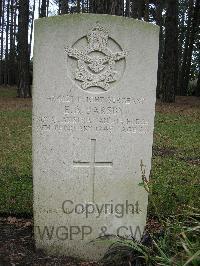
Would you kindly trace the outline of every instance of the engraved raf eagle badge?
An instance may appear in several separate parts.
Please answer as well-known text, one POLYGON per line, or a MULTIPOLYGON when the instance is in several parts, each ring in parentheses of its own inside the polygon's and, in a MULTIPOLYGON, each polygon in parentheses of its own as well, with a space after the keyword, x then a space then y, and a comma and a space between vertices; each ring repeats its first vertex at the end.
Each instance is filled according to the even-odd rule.
POLYGON ((104 92, 110 89, 110 85, 119 79, 122 71, 116 68, 116 63, 120 61, 125 60, 127 54, 114 40, 109 37, 108 32, 104 27, 97 23, 88 33, 85 37, 88 45, 83 46, 79 49, 76 48, 75 45, 71 47, 66 47, 65 50, 68 56, 73 59, 77 60, 77 65, 75 70, 73 73, 73 78, 79 82, 82 89, 87 91, 88 89, 92 92, 92 88, 100 88, 101 92, 104 92), (114 46, 119 51, 112 52, 114 46), (109 43, 113 46, 109 48, 109 43))

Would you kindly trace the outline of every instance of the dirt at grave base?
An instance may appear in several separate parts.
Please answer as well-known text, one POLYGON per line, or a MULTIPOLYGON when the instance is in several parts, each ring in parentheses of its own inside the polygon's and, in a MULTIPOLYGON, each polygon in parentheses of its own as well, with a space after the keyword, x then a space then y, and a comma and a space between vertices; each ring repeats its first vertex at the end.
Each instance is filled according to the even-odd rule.
POLYGON ((33 234, 33 225, 31 219, 18 219, 14 217, 2 218, 0 217, 0 266, 21 265, 19 266, 26 265, 43 266, 56 265, 61 266, 59 265, 72 266, 96 266, 101 264, 94 262, 83 262, 73 258, 69 257, 62 257, 48 256, 40 250, 35 250, 33 234))

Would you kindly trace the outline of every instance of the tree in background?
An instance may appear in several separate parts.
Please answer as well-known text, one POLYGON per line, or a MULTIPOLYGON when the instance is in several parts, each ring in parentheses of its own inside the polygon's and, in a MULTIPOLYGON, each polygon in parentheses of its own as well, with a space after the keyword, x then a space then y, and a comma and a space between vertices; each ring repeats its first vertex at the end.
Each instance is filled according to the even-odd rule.
POLYGON ((9 0, 5 1, 6 0, 2 1, 0 6, 1 10, 0 24, 1 32, 1 37, 0 42, 1 46, 0 53, 0 84, 8 85, 12 85, 16 84, 17 80, 16 67, 17 69, 16 47, 15 42, 16 44, 16 32, 17 10, 17 0, 9 0))
POLYGON ((195 92, 195 93, 197 97, 200 97, 200 70, 198 76, 196 91, 195 92))
MULTIPOLYGON (((0 84, 8 85, 17 84, 22 84, 22 77, 26 77, 25 73, 21 73, 22 67, 22 54, 25 56, 24 63, 28 61, 25 48, 27 41, 27 30, 29 37, 29 47, 28 51, 30 59, 31 54, 33 25, 33 21, 36 16, 45 17, 49 15, 49 5, 53 3, 57 6, 55 13, 55 7, 53 13, 61 15, 69 13, 94 13, 124 16, 151 22, 160 26, 157 84, 157 97, 165 101, 175 101, 175 95, 185 95, 193 93, 199 94, 196 86, 196 91, 190 89, 190 80, 195 80, 195 85, 199 79, 200 59, 199 61, 200 31, 199 23, 200 11, 199 0, 104 0, 33 0, 29 1, 13 0, 0 0, 0 26, 1 38, 0 42, 1 46, 0 51, 0 84), (29 8, 26 7, 27 14, 22 16, 26 24, 24 27, 17 19, 17 14, 22 12, 21 7, 21 3, 29 2, 29 8), (19 68, 18 75, 16 75, 16 65, 17 61, 19 68), (35 9, 37 2, 38 10, 35 9), (21 32, 22 26, 24 28, 21 32), (21 36, 25 36, 25 39, 21 36)), ((17 93, 21 97, 28 97, 23 93, 17 93)), ((26 80, 23 84, 27 84, 26 80)))
POLYGON ((199 27, 200 11, 200 0, 196 0, 195 7, 194 4, 194 0, 190 0, 189 3, 188 21, 187 24, 187 31, 185 43, 185 46, 183 54, 183 59, 181 71, 180 86, 180 95, 187 95, 187 91, 190 78, 190 73, 192 57, 193 49, 196 37, 197 37, 197 32, 199 27))
POLYGON ((48 5, 46 4, 50 3, 46 0, 42 0, 41 2, 41 6, 39 6, 40 10, 39 15, 40 18, 43 17, 49 16, 47 14, 47 7, 48 5))
POLYGON ((4 84, 3 73, 3 55, 4 49, 3 45, 4 35, 4 22, 5 16, 4 18, 5 4, 5 0, 4 0, 0 2, 1 3, 0 6, 1 10, 0 11, 0 16, 1 14, 0 18, 1 32, 1 37, 0 44, 1 42, 0 57, 0 85, 3 84, 4 84))
POLYGON ((5 55, 5 61, 4 76, 4 84, 7 85, 9 80, 9 76, 8 63, 9 58, 8 56, 9 50, 8 52, 8 47, 9 31, 9 17, 10 13, 9 15, 10 9, 10 0, 7 1, 6 16, 6 22, 7 20, 6 27, 6 40, 5 55))
POLYGON ((174 102, 175 100, 175 92, 177 91, 178 73, 178 0, 168 0, 167 4, 167 8, 165 22, 165 42, 163 58, 163 67, 162 90, 162 101, 167 102, 174 102))
POLYGON ((160 27, 159 38, 159 45, 158 58, 158 62, 157 79, 157 85, 156 92, 157 98, 160 98, 162 91, 162 86, 163 68, 163 59, 164 41, 163 24, 163 22, 164 20, 162 15, 164 7, 164 1, 162 0, 158 0, 160 1, 156 1, 156 6, 155 15, 154 13, 156 24, 160 27))
POLYGON ((16 57, 15 40, 15 25, 16 19, 17 13, 16 15, 17 6, 17 2, 13 0, 11 0, 10 5, 10 49, 9 54, 8 71, 8 84, 10 85, 14 85, 16 81, 15 69, 16 63, 16 57))
POLYGON ((37 1, 34 0, 33 3, 33 4, 31 12, 31 22, 30 31, 30 35, 29 50, 29 58, 31 55, 31 47, 32 43, 33 31, 34 20, 35 8, 35 2, 37 1))
POLYGON ((31 97, 30 83, 29 62, 30 58, 29 57, 29 52, 28 35, 29 15, 29 0, 19 0, 19 4, 18 33, 18 68, 19 72, 18 89, 18 97, 22 97, 26 98, 27 97, 31 97))
POLYGON ((69 8, 68 4, 68 0, 67 1, 65 0, 60 0, 60 4, 59 2, 60 7, 61 15, 69 13, 68 12, 69 8))

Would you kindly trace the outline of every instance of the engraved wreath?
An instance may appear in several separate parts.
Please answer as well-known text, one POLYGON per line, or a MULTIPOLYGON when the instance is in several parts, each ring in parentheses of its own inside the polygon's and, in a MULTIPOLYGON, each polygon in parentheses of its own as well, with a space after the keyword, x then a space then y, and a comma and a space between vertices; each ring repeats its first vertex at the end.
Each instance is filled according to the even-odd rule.
POLYGON ((73 73, 73 78, 77 81, 79 81, 80 85, 83 90, 87 90, 95 87, 100 89, 105 92, 110 89, 111 84, 119 79, 121 73, 116 69, 116 62, 118 62, 125 59, 127 53, 120 48, 120 51, 114 52, 108 47, 108 43, 109 39, 108 31, 102 26, 100 24, 96 24, 88 33, 86 37, 87 43, 83 48, 83 46, 79 49, 72 47, 66 47, 65 50, 68 56, 73 59, 77 60, 75 71, 73 73))

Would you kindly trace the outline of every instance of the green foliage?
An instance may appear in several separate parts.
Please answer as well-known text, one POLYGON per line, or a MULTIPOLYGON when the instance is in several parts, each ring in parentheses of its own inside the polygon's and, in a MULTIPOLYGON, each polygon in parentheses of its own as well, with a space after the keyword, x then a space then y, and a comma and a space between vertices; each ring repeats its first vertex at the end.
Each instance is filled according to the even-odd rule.
MULTIPOLYGON (((174 113, 170 114, 157 113, 155 123, 154 152, 152 163, 151 181, 149 185, 152 192, 150 198, 149 215, 154 216, 159 213, 162 217, 181 212, 185 205, 195 206, 200 203, 199 190, 199 176, 200 168, 198 159, 200 154, 200 117, 198 113, 193 113, 179 115, 174 113), (156 203, 152 205, 152 199, 156 203), (155 210, 155 204, 158 209, 155 210)), ((31 129, 31 110, 11 111, 8 110, 0 111, 0 180, 1 184, 0 189, 0 212, 9 213, 32 213, 32 186, 31 129), (23 193, 17 194, 19 190, 23 193)), ((9 95, 10 92, 14 93, 13 90, 0 90, 0 96, 9 95)))
POLYGON ((0 87, 0 97, 6 98, 9 97, 16 97, 17 96, 17 92, 15 89, 14 91, 12 87, 11 86, 8 90, 8 87, 0 87))
POLYGON ((200 206, 200 199, 199 195, 200 187, 200 167, 199 163, 200 147, 200 118, 199 111, 182 115, 157 113, 155 123, 155 133, 151 177, 148 187, 150 203, 148 212, 150 217, 158 217, 161 227, 158 232, 154 233, 150 231, 146 231, 146 237, 149 241, 144 241, 144 236, 142 243, 133 240, 119 239, 112 244, 101 261, 105 265, 135 265, 139 266, 144 265, 160 265, 167 266, 200 265, 200 210, 193 207, 200 206))
POLYGON ((32 184, 31 143, 31 111, 1 111, 0 114, 0 182, 0 213, 4 213, 21 214, 21 213, 32 214, 32 184))
POLYGON ((181 213, 185 205, 195 206, 200 205, 200 200, 199 193, 200 189, 199 178, 200 166, 191 165, 184 161, 170 156, 163 158, 161 156, 153 157, 152 178, 150 184, 152 192, 149 199, 154 201, 157 207, 156 211, 150 200, 149 210, 149 214, 153 216, 159 211, 160 216, 165 217, 172 214, 181 213))
POLYGON ((195 148, 200 152, 200 112, 186 114, 182 115, 180 110, 180 114, 167 114, 157 113, 155 123, 155 135, 154 146, 161 148, 165 148, 176 149, 177 153, 182 153, 186 155, 194 154, 197 150, 195 148))
POLYGON ((7 214, 7 215, 12 214, 18 214, 26 216, 27 215, 32 215, 32 179, 29 178, 31 177, 25 176, 19 176, 15 174, 17 173, 10 168, 2 168, 0 172, 1 183, 0 192, 0 213, 7 214))
POLYGON ((156 117, 155 128, 154 149, 154 153, 152 161, 152 166, 150 186, 152 192, 150 196, 150 202, 154 201, 157 208, 157 211, 151 202, 149 208, 149 214, 155 216, 158 211, 162 218, 172 214, 181 213, 185 205, 196 206, 200 203, 199 190, 200 192, 200 185, 199 181, 200 177, 200 167, 199 163, 200 149, 200 121, 199 114, 193 113, 190 115, 163 114, 157 113, 156 117))
POLYGON ((188 210, 181 216, 173 216, 162 221, 163 225, 159 231, 160 232, 153 233, 146 231, 141 242, 137 242, 135 239, 131 240, 119 238, 112 243, 101 260, 102 264, 112 266, 116 265, 121 266, 135 265, 140 266, 147 265, 152 266, 156 265, 169 266, 183 266, 189 265, 198 266, 200 263, 200 214, 200 210, 192 208, 192 212, 188 210))
MULTIPOLYGON (((200 113, 193 108, 192 112, 178 114, 174 112, 170 114, 160 113, 156 113, 154 142, 152 164, 151 181, 146 184, 150 192, 149 217, 158 217, 162 227, 155 235, 148 231, 150 241, 140 243, 131 240, 119 239, 113 243, 104 257, 104 265, 128 265, 130 261, 138 265, 173 265, 177 266, 188 265, 200 265, 199 258, 200 242, 199 244, 200 234, 200 219, 199 210, 193 208, 200 205, 200 199, 199 195, 200 187, 199 183, 200 173, 199 157, 200 155, 200 113), (189 206, 185 212, 186 206, 189 206)), ((12 105, 8 108, 0 110, 0 203, 0 213, 13 214, 27 214, 32 215, 32 167, 31 156, 32 152, 31 147, 31 121, 32 113, 24 103, 25 110, 12 111, 13 106, 16 109, 12 98, 12 105)), ((13 91, 0 90, 4 105, 8 97, 14 97, 13 91)), ((22 105, 16 99, 16 104, 22 105)))

